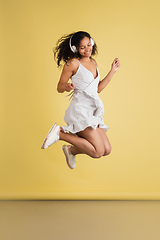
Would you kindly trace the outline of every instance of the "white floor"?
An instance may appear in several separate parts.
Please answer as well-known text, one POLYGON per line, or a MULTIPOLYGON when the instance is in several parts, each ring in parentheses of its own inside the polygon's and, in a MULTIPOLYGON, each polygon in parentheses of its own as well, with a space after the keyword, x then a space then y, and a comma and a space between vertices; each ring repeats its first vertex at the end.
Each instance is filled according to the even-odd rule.
POLYGON ((143 240, 160 240, 160 201, 0 201, 0 240, 69 240, 143 240))

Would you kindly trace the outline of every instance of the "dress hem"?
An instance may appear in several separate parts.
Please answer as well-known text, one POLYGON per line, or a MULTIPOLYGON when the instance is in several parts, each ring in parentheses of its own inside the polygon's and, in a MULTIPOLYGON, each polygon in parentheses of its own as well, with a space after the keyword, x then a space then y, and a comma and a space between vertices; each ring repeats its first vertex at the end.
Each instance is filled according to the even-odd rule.
POLYGON ((106 133, 109 129, 109 127, 107 125, 103 124, 96 124, 95 126, 91 125, 88 125, 83 128, 82 128, 78 130, 78 129, 74 131, 73 129, 73 125, 66 126, 62 126, 62 128, 65 133, 68 132, 72 134, 75 134, 79 132, 83 131, 88 127, 93 127, 91 128, 95 130, 99 125, 99 128, 105 129, 104 130, 106 133))

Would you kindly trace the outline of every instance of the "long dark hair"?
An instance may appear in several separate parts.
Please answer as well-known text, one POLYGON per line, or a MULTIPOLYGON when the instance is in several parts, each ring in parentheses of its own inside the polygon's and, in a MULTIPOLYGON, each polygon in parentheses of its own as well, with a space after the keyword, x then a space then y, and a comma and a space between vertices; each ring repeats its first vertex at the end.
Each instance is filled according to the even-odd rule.
MULTIPOLYGON (((72 37, 71 41, 71 45, 73 45, 79 48, 80 42, 84 37, 88 37, 90 39, 91 37, 89 33, 82 31, 77 31, 79 32, 70 33, 72 34, 62 36, 58 41, 57 40, 56 46, 53 50, 54 54, 54 59, 56 60, 58 67, 61 66, 61 61, 66 62, 67 62, 67 60, 75 58, 80 58, 81 56, 78 51, 75 53, 71 51, 69 43, 71 37, 72 37)), ((92 56, 93 56, 98 53, 97 48, 97 47, 96 43, 94 43, 92 51, 92 56)))

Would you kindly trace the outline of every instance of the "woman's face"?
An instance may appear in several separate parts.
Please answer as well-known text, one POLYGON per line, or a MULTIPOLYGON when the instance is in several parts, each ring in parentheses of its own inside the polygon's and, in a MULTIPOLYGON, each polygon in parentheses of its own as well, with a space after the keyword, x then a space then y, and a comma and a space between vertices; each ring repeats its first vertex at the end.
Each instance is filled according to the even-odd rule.
POLYGON ((80 47, 79 45, 78 50, 81 56, 84 57, 90 57, 92 53, 92 45, 89 38, 88 37, 84 37, 80 42, 80 47))

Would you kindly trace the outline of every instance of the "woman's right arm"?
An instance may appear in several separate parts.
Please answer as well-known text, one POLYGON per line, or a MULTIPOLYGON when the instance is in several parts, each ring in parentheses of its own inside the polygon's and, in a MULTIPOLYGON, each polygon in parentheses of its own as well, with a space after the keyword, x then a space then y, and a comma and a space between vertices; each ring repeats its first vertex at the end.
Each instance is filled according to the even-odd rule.
POLYGON ((69 80, 74 73, 75 75, 76 69, 77 71, 77 66, 78 62, 73 59, 71 60, 70 60, 66 63, 65 64, 63 68, 61 76, 59 81, 57 85, 57 91, 60 93, 62 93, 66 91, 69 92, 74 89, 74 85, 72 83, 68 83, 69 80))

